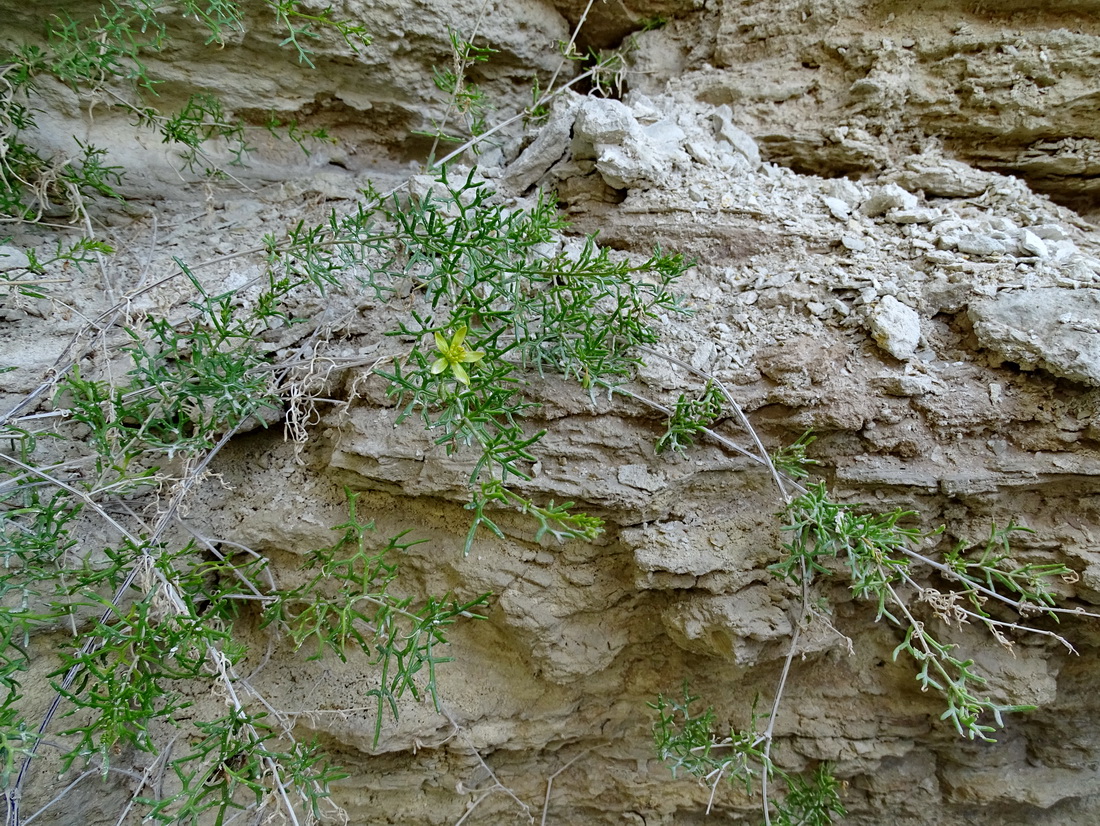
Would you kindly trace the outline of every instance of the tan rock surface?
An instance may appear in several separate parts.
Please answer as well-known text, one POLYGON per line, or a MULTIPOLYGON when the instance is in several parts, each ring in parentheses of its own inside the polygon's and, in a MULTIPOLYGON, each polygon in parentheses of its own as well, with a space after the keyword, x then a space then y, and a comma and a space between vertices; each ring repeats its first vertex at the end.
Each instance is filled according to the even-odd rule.
MULTIPOLYGON (((1100 237, 1091 223, 1031 189, 1087 210, 1100 172, 1100 2, 924 2, 729 0, 711 3, 598 4, 591 42, 604 47, 654 14, 673 18, 664 28, 637 34, 623 103, 590 105, 621 117, 624 137, 606 134, 601 150, 567 110, 548 151, 520 155, 537 137, 511 134, 481 171, 501 186, 555 185, 577 227, 630 254, 646 255, 655 241, 699 259, 681 288, 695 316, 664 321, 661 349, 730 387, 771 449, 815 429, 817 470, 847 500, 915 510, 924 526, 947 525, 941 549, 1015 519, 1035 530, 1019 546, 1028 561, 1066 563, 1082 576, 1061 594, 1086 609, 1100 606, 1100 393, 1094 368, 1100 237), (1013 302, 1066 293, 1070 321, 1045 313, 1065 336, 1012 331, 1013 302), (875 320, 881 307, 904 307, 905 346, 892 347, 889 320, 875 320), (661 122, 665 160, 646 168, 644 130, 661 122), (608 172, 623 141, 631 175, 608 172)), ((708 790, 689 779, 673 779, 653 754, 649 701, 688 680, 724 720, 747 725, 755 696, 767 708, 786 655, 798 594, 766 572, 785 541, 773 516, 782 507, 765 472, 745 458, 707 443, 683 457, 654 454, 663 417, 625 398, 592 397, 573 385, 530 383, 541 407, 528 424, 549 429, 526 492, 542 500, 573 500, 608 523, 599 541, 539 544, 522 515, 501 515, 502 539, 485 532, 465 559, 467 455, 443 453, 413 420, 400 424, 380 381, 360 367, 335 372, 327 391, 339 404, 323 414, 301 454, 275 430, 235 438, 186 518, 194 525, 270 555, 284 576, 344 518, 342 485, 363 491, 363 505, 385 537, 411 527, 426 543, 410 550, 401 582, 412 593, 493 594, 488 621, 455 627, 440 678, 442 711, 409 701, 373 748, 373 713, 364 699, 364 659, 312 661, 276 650, 254 681, 351 773, 333 789, 351 824, 495 824, 539 822, 549 788, 546 824, 759 822, 758 804, 735 785, 721 789, 707 820, 708 790)), ((833 614, 802 635, 776 729, 778 762, 793 769, 834 761, 853 825, 1090 826, 1100 820, 1099 623, 1067 619, 1060 627, 1080 656, 1047 639, 1021 639, 1009 654, 967 627, 953 632, 975 655, 997 696, 1042 708, 1010 717, 996 745, 963 741, 940 719, 941 701, 918 690, 912 662, 891 659, 901 635, 851 596, 839 576, 821 588, 833 614)), ((178 255, 206 258, 347 202, 364 179, 401 180, 429 143, 408 136, 441 115, 429 67, 448 61, 446 26, 470 26, 472 5, 392 2, 339 4, 368 23, 376 43, 358 58, 331 42, 319 43, 316 74, 283 58, 278 71, 255 72, 275 55, 277 36, 259 21, 212 62, 196 65, 198 33, 181 22, 181 51, 158 68, 175 82, 219 91, 235 109, 271 108, 332 129, 339 142, 305 160, 270 145, 246 178, 259 191, 215 198, 171 183, 161 149, 122 144, 122 121, 105 116, 87 125, 129 164, 146 164, 150 214, 109 229, 135 272, 178 255), (173 227, 151 243, 152 214, 173 227)), ((567 38, 580 3, 493 5, 482 33, 500 52, 483 71, 502 115, 527 104, 529 78, 558 66, 551 40, 567 38)), ((364 363, 385 351, 378 308, 362 296, 334 296, 277 344, 286 350, 317 330, 364 363)), ((16 365, 4 398, 28 391, 65 345, 76 322, 56 316, 46 337, 15 299, 5 299, 4 363, 16 365)), ((652 357, 629 387, 667 402, 699 383, 684 368, 652 357)), ((120 801, 82 793, 52 822, 114 823, 120 801)), ((260 264, 239 258, 217 270, 228 284, 246 284, 260 264)), ((73 288, 92 308, 103 298, 89 276, 73 288)), ((43 140, 72 134, 72 120, 54 119, 43 140)), ((180 301, 165 288, 137 310, 180 301)), ((734 422, 721 431, 747 446, 734 422)))

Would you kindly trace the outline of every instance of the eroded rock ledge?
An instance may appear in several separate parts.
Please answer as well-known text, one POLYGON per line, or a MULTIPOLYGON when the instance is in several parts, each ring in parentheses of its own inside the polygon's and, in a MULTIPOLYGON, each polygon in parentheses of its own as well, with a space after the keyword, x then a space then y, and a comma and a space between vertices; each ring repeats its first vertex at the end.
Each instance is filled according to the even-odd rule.
MULTIPOLYGON (((578 228, 629 254, 647 254, 654 242, 698 259, 681 288, 695 316, 665 321, 660 349, 729 386, 768 445, 776 448, 813 428, 818 472, 845 500, 916 510, 924 526, 946 525, 943 546, 1015 520, 1033 529, 1017 546, 1021 560, 1065 563, 1080 576, 1060 594, 1079 607, 1100 606, 1100 237, 1085 219, 1032 190, 1087 206, 1096 189, 1098 2, 1013 2, 991 9, 966 2, 732 0, 716 3, 597 4, 601 47, 656 13, 671 17, 665 27, 635 34, 623 101, 563 95, 541 132, 510 135, 484 156, 479 174, 518 202, 537 185, 555 190, 578 228)), ((271 556, 288 572, 344 518, 343 485, 360 491, 383 536, 413 527, 422 539, 403 564, 409 592, 494 593, 490 619, 454 630, 453 661, 440 672, 444 713, 413 703, 375 750, 360 661, 315 663, 281 653, 267 662, 256 683, 352 772, 334 791, 353 823, 456 824, 492 783, 486 767, 536 813, 553 776, 548 823, 703 824, 709 792, 688 780, 673 780, 653 756, 647 702, 687 680, 726 719, 745 725, 754 697, 771 698, 790 638, 796 595, 765 570, 781 554, 777 496, 760 467, 711 443, 678 458, 653 453, 662 418, 638 402, 532 381, 531 396, 543 405, 529 425, 549 429, 525 493, 575 502, 606 520, 608 531, 595 543, 538 544, 522 516, 501 514, 504 539, 486 535, 464 559, 466 455, 445 456, 414 423, 400 424, 378 376, 335 370, 328 392, 334 402, 303 449, 264 432, 235 439, 188 518, 271 556)), ((1090 825, 1100 820, 1100 701, 1095 690, 1100 624, 1068 620, 1060 627, 1080 656, 1046 639, 1020 639, 1010 653, 965 626, 951 633, 974 656, 997 696, 1042 707, 1011 719, 996 745, 961 742, 939 719, 939 699, 918 691, 911 663, 892 661, 899 634, 850 597, 840 577, 821 592, 833 613, 804 633, 777 728, 779 761, 792 769, 829 759, 845 782, 850 824, 1090 825)), ((408 133, 439 116, 428 67, 445 60, 450 4, 372 6, 349 1, 343 7, 371 19, 379 49, 359 62, 332 43, 320 48, 320 73, 246 79, 272 108, 332 126, 340 140, 285 175, 288 155, 273 151, 255 177, 277 182, 255 194, 209 201, 203 221, 187 227, 192 201, 164 197, 164 165, 149 164, 149 216, 111 219, 135 250, 153 214, 173 217, 169 255, 231 254, 273 226, 293 225, 316 199, 342 208, 374 170, 402 179, 408 133)), ((579 5, 528 2, 496 10, 485 34, 503 53, 483 79, 505 107, 526 105, 528 74, 557 66, 530 42, 565 37, 579 5)), ((373 353, 380 333, 369 302, 353 295, 314 309, 276 345, 287 348, 323 328, 335 358, 373 353)), ((4 336, 20 367, 7 386, 15 394, 63 348, 76 322, 59 318, 47 337, 27 315, 42 309, 9 301, 4 336)), ((274 49, 273 34, 261 29, 233 44, 203 78, 228 96, 243 92, 237 60, 257 66, 274 49)), ((654 356, 628 387, 665 403, 699 386, 698 375, 654 356)), ((511 797, 495 793, 479 803, 465 823, 529 822, 511 797)), ((758 804, 735 787, 719 792, 715 816, 755 823, 758 804)), ((244 284, 257 273, 234 261, 222 269, 227 284, 244 284)), ((164 72, 194 73, 192 42, 164 72)), ((74 288, 94 307, 99 288, 81 281, 74 288)), ((746 435, 727 421, 722 432, 742 442, 746 435)), ((117 128, 106 115, 89 130, 117 128)), ((131 251, 135 272, 149 264, 131 251)))

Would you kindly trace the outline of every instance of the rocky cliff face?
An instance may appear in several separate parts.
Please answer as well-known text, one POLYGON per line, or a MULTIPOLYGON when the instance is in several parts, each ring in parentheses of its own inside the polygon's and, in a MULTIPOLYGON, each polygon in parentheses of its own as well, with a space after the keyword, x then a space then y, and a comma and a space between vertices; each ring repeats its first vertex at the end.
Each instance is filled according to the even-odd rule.
MULTIPOLYGON (((825 176, 879 174, 928 145, 941 144, 952 157, 973 166, 1025 178, 1034 189, 1091 209, 1095 171, 1089 166, 1097 131, 1091 115, 1096 91, 1091 67, 1095 57, 1095 3, 997 3, 996 8, 973 2, 896 3, 880 2, 763 2, 723 3, 703 28, 707 41, 693 33, 680 42, 676 26, 641 37, 643 55, 653 43, 655 66, 667 62, 671 44, 680 70, 675 77, 638 80, 648 90, 668 86, 716 104, 736 105, 739 125, 756 136, 767 158, 804 173, 825 176)), ((928 194, 958 197, 958 190, 936 192, 933 185, 928 194)))
MULTIPOLYGON (((630 387, 667 404, 711 374, 732 390, 766 445, 775 448, 813 429, 818 473, 843 500, 916 511, 924 527, 946 526, 939 550, 1014 520, 1034 530, 1013 546, 1022 561, 1066 563, 1075 573, 1059 596, 1089 611, 1100 603, 1100 237, 1092 222, 1100 148, 1100 2, 1041 2, 728 0, 724 2, 596 4, 580 41, 605 49, 628 37, 619 100, 563 95, 542 127, 513 126, 480 159, 479 175, 517 200, 539 186, 554 190, 576 227, 627 253, 646 253, 656 243, 698 260, 680 288, 695 315, 666 321, 661 345, 630 387), (666 24, 642 32, 642 21, 661 15, 666 24)), ((231 441, 186 520, 270 556, 288 571, 344 517, 343 485, 364 492, 362 502, 386 536, 412 526, 427 543, 409 551, 401 580, 412 593, 494 594, 487 621, 456 627, 440 683, 443 711, 411 703, 373 748, 373 718, 362 696, 362 661, 310 663, 276 649, 253 679, 268 698, 316 735, 350 774, 333 791, 352 823, 433 824, 758 822, 758 804, 736 786, 720 789, 708 818, 708 788, 670 775, 652 752, 650 701, 687 681, 723 718, 745 726, 755 699, 770 704, 797 620, 798 593, 765 570, 782 555, 778 500, 766 470, 718 444, 702 444, 682 457, 654 453, 663 418, 639 402, 588 395, 576 387, 534 382, 532 427, 548 429, 528 493, 541 500, 573 500, 608 523, 598 542, 538 543, 523 516, 502 518, 503 538, 484 533, 464 558, 466 457, 442 453, 415 423, 400 423, 381 379, 364 366, 331 371, 323 392, 341 403, 315 421, 304 447, 263 431, 231 441)), ((962 740, 940 719, 940 698, 919 691, 912 662, 892 658, 901 634, 849 594, 842 576, 822 587, 831 613, 802 632, 776 727, 778 763, 793 770, 830 760, 843 781, 848 824, 1093 824, 1100 818, 1100 707, 1095 689, 1100 620, 1065 618, 1059 627, 1077 654, 1046 637, 1021 637, 1006 649, 969 624, 950 632, 988 677, 995 697, 1040 708, 1009 717, 995 744, 962 740)), ((314 72, 286 64, 266 72, 277 42, 261 19, 213 62, 194 63, 201 38, 181 20, 181 46, 159 69, 169 79, 218 92, 236 110, 274 109, 331 129, 338 141, 303 160, 272 143, 240 177, 254 191, 210 194, 204 204, 167 174, 159 149, 132 141, 107 111, 81 121, 61 90, 48 135, 107 136, 118 158, 146 169, 144 215, 116 215, 111 229, 138 269, 179 257, 235 253, 255 234, 295 221, 322 202, 339 210, 365 180, 400 181, 431 142, 410 136, 444 113, 429 67, 448 62, 447 25, 471 33, 478 15, 446 4, 346 2, 339 12, 364 19, 376 42, 359 57, 320 42, 314 72), (153 217, 174 229, 149 243, 153 217)), ((487 6, 478 35, 500 52, 477 70, 502 119, 529 102, 529 81, 558 67, 552 41, 567 39, 584 6, 531 1, 487 6)), ((367 364, 380 347, 370 305, 336 297, 299 334, 324 334, 367 364)), ((22 307, 11 307, 4 347, 29 353, 7 390, 21 393, 56 356, 71 331, 60 318, 50 339, 22 307)), ((115 822, 100 798, 76 799, 91 822, 115 822)), ((222 264, 226 283, 246 283, 252 264, 222 264)), ((721 431, 747 448, 750 436, 732 420, 721 431)))

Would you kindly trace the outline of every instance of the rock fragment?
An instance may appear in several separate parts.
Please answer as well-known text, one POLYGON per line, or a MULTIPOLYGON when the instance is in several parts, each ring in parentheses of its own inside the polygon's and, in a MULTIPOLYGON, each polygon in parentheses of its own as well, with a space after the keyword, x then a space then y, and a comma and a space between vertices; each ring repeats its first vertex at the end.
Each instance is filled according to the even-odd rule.
POLYGON ((664 611, 661 619, 673 642, 685 650, 702 656, 719 657, 745 665, 753 664, 758 660, 764 643, 787 639, 792 631, 789 620, 782 609, 774 603, 766 587, 755 585, 733 595, 699 595, 686 599, 664 611))
POLYGON ((586 98, 582 101, 575 125, 576 136, 581 139, 585 139, 594 144, 620 144, 632 136, 639 127, 630 108, 617 100, 597 98, 586 98))
POLYGON ((532 186, 559 160, 564 156, 569 147, 572 128, 581 99, 579 95, 570 95, 560 99, 553 108, 549 119, 537 133, 537 137, 506 170, 505 181, 509 187, 521 192, 532 186))
POLYGON ((15 247, 8 245, 0 245, 0 271, 7 271, 25 269, 30 265, 29 259, 22 251, 15 247))
POLYGON ((1040 238, 1046 241, 1065 241, 1071 238, 1064 228, 1056 224, 1044 224, 1029 227, 1028 230, 1040 238))
POLYGON ((971 302, 969 313, 976 335, 981 345, 1003 361, 1015 362, 1024 370, 1044 369, 1055 375, 1092 386, 1100 386, 1100 294, 1097 290, 1051 287, 1001 294, 989 299, 971 302))
POLYGON ((851 206, 843 200, 833 197, 824 197, 823 201, 825 205, 834 218, 842 221, 846 221, 851 213, 851 206))
POLYGON ((1005 250, 1004 245, 999 241, 989 236, 975 233, 969 233, 960 235, 957 241, 957 248, 960 253, 978 256, 991 256, 1003 254, 1005 250))
POLYGON ((886 184, 860 206, 860 212, 867 217, 879 217, 894 209, 907 210, 915 210, 918 206, 918 199, 912 194, 906 191, 896 184, 886 184))
POLYGON ((1017 242, 1017 245, 1022 253, 1026 255, 1035 256, 1045 260, 1049 255, 1049 249, 1046 243, 1039 236, 1032 232, 1027 230, 1023 230, 1017 242))
POLYGON ((926 195, 955 198, 972 197, 982 194, 990 185, 995 176, 975 169, 964 163, 942 157, 935 153, 909 156, 903 163, 901 170, 893 175, 896 182, 909 191, 923 191, 926 195))
POLYGON ((825 188, 825 194, 831 198, 835 198, 847 204, 849 208, 853 209, 859 205, 863 198, 859 188, 851 181, 846 178, 837 178, 829 181, 825 188))
POLYGON ((927 224, 932 222, 937 218, 938 214, 935 209, 893 209, 888 212, 885 217, 888 222, 899 224, 927 224))
POLYGON ((754 171, 761 167, 761 159, 759 149, 754 139, 747 133, 732 124, 732 113, 728 105, 723 104, 716 109, 714 119, 717 136, 727 142, 749 162, 750 169, 754 171))
POLYGON ((573 127, 573 160, 594 159, 596 169, 608 185, 616 189, 649 188, 667 183, 670 171, 676 166, 690 164, 690 157, 683 148, 687 134, 668 119, 644 126, 639 124, 630 108, 616 100, 587 98, 580 104, 573 127))
POLYGON ((880 347, 899 360, 909 360, 914 356, 920 339, 921 330, 918 314, 892 296, 886 295, 878 303, 867 320, 873 338, 880 347))

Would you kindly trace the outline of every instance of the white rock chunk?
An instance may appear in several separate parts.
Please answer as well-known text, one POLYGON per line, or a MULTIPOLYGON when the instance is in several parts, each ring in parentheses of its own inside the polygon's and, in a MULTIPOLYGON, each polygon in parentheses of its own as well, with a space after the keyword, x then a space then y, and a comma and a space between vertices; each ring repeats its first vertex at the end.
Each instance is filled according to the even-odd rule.
POLYGON ((861 205, 860 212, 868 217, 878 217, 894 209, 907 210, 915 210, 919 203, 917 197, 903 189, 896 184, 891 183, 882 187, 861 205))
POLYGON ((964 163, 942 157, 936 153, 909 156, 903 163, 901 171, 895 175, 895 180, 906 189, 912 191, 922 191, 928 196, 963 197, 972 197, 982 194, 996 179, 996 175, 976 170, 964 163))
POLYGON ((752 136, 732 124, 732 113, 728 105, 723 104, 716 111, 714 117, 715 128, 718 137, 726 141, 749 162, 751 170, 759 169, 762 163, 758 147, 752 136))
POLYGON ((974 233, 960 235, 957 242, 957 249, 961 253, 978 256, 991 256, 1003 254, 1005 250, 1004 244, 990 236, 974 233))
POLYGON ((505 181, 511 188, 521 192, 533 185, 559 160, 563 157, 569 148, 572 129, 581 100, 580 95, 569 95, 556 102, 547 121, 538 131, 535 139, 506 170, 505 181))
POLYGON ((630 108, 615 99, 586 98, 582 102, 575 126, 577 136, 587 139, 595 144, 616 144, 621 143, 631 136, 640 128, 630 108))
POLYGON ((933 209, 892 209, 886 215, 886 221, 897 224, 925 224, 930 223, 938 217, 937 211, 933 209))
POLYGON ((826 185, 825 190, 827 196, 841 200, 852 209, 858 206, 863 199, 863 197, 858 186, 847 178, 838 178, 830 180, 826 185))
POLYGON ((1049 249, 1044 240, 1034 233, 1025 229, 1021 233, 1017 243, 1020 250, 1023 254, 1038 257, 1042 259, 1049 257, 1049 249))
POLYGON ((1048 244, 1052 262, 1058 266, 1065 263, 1075 256, 1079 254, 1080 250, 1074 242, 1069 240, 1060 240, 1056 241, 1050 241, 1048 244))
POLYGON ((1070 237, 1064 227, 1056 224, 1045 224, 1028 227, 1028 230, 1032 232, 1040 238, 1049 241, 1062 241, 1069 240, 1070 237))
POLYGON ((1015 362, 1024 370, 1044 369, 1055 375, 1092 386, 1100 386, 1100 290, 1050 287, 1000 294, 990 299, 971 303, 968 315, 974 324, 974 331, 981 345, 1005 361, 1015 362))
POLYGON ((867 319, 872 336, 878 345, 897 359, 905 361, 913 358, 920 340, 921 331, 919 316, 913 309, 903 304, 892 296, 887 295, 880 300, 867 319))
POLYGON ((851 213, 851 208, 848 203, 838 198, 832 197, 824 197, 823 202, 835 219, 846 221, 851 213))
POLYGON ((0 271, 6 271, 24 269, 28 267, 30 262, 26 255, 20 250, 15 247, 7 245, 0 245, 0 271))
POLYGON ((587 98, 580 105, 573 128, 573 159, 593 158, 598 171, 608 185, 618 189, 642 188, 647 189, 667 183, 671 171, 675 166, 690 164, 690 157, 683 147, 687 137, 683 129, 667 119, 643 127, 639 124, 630 108, 616 100, 587 98))

